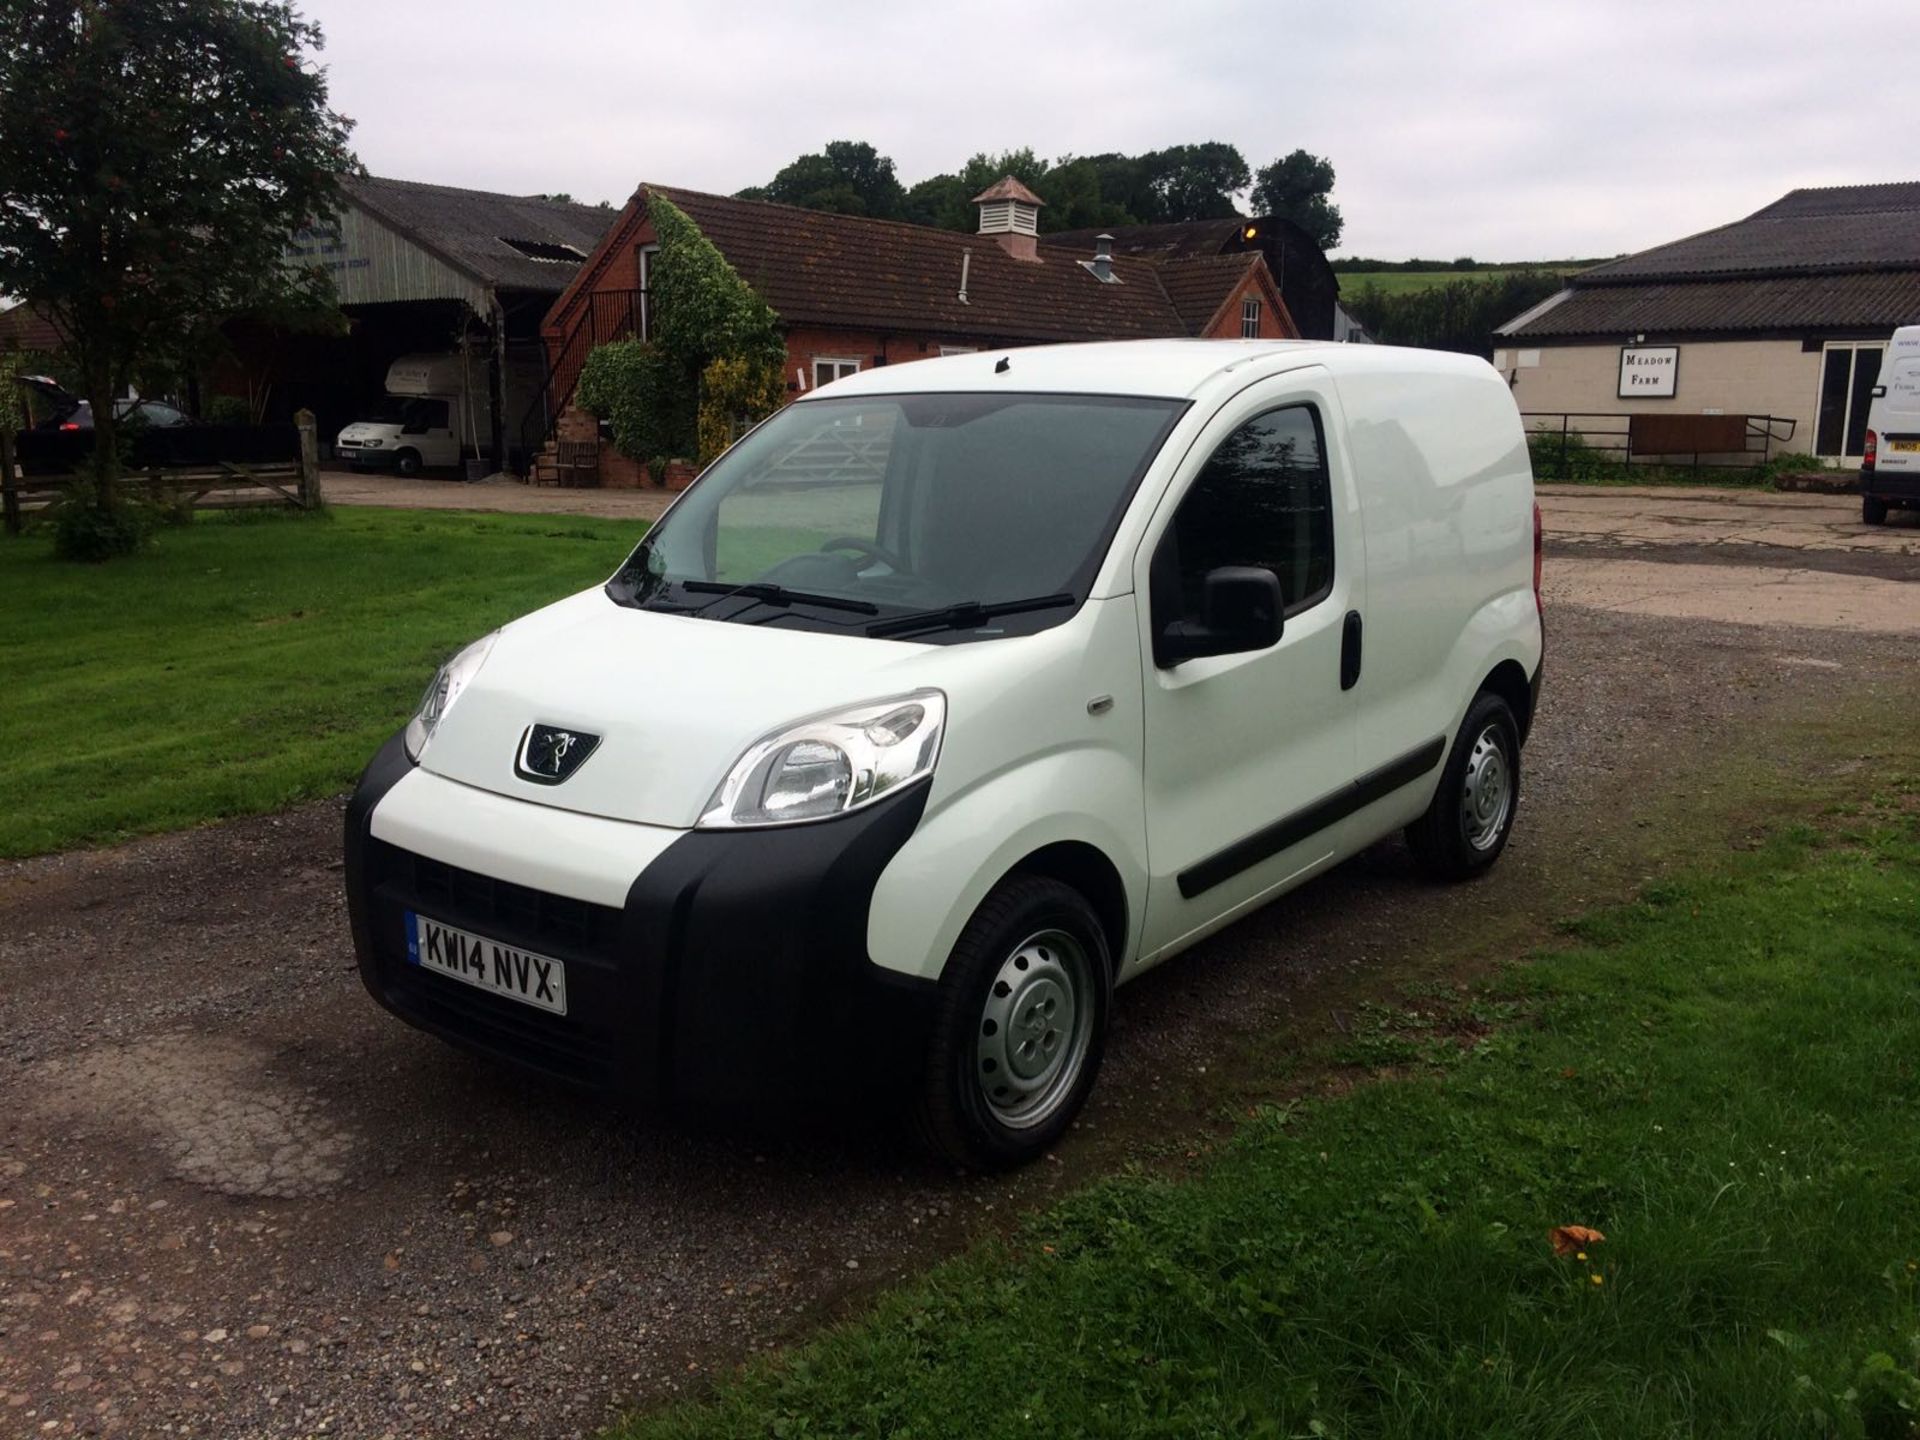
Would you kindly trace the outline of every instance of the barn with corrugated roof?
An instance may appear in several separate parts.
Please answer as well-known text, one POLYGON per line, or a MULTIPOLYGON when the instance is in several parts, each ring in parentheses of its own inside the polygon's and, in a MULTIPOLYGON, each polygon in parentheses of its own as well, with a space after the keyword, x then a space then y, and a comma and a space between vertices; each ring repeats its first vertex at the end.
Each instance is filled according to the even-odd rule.
POLYGON ((1865 438, 1867 408, 1892 331, 1920 321, 1920 181, 1796 190, 1741 220, 1580 272, 1558 294, 1500 327, 1494 362, 1509 378, 1521 410, 1532 416, 1572 415, 1579 430, 1582 415, 1773 417, 1771 448, 1807 451, 1842 464, 1857 464, 1865 438))

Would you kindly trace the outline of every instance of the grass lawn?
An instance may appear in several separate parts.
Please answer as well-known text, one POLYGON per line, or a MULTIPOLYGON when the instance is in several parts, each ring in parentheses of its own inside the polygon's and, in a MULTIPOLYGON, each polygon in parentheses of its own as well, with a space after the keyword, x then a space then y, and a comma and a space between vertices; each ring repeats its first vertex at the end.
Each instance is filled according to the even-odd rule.
POLYGON ((1920 786, 1906 780, 1828 837, 1803 829, 1646 891, 1640 902, 1570 926, 1567 945, 1471 990, 1444 986, 1370 1013, 1331 1057, 1357 1085, 1342 1097, 1253 1111, 1219 1149, 1176 1176, 1137 1175, 1101 1183, 878 1303, 869 1317, 731 1378, 707 1402, 638 1418, 614 1433, 628 1440, 735 1435, 1536 1437, 1913 1436, 1920 1411, 1920 1002, 1920 786), (1606 1240, 1557 1257, 1549 1227, 1593 1226, 1606 1240))
POLYGON ((56 562, 44 537, 0 541, 0 673, 6 684, 0 724, 0 856, 18 856, 107 841, 222 817, 264 812, 339 791, 406 716, 437 664, 462 644, 518 614, 603 580, 645 530, 638 524, 573 518, 339 508, 325 519, 214 515, 162 533, 149 553, 98 568, 56 562))

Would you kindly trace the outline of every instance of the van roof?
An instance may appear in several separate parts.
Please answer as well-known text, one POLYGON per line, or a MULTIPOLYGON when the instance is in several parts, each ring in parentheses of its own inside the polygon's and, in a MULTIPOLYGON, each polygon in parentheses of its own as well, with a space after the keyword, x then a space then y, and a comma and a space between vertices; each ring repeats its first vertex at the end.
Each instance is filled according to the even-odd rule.
POLYGON ((821 389, 833 397, 946 390, 1012 389, 1025 392, 1106 394, 1190 398, 1228 372, 1245 372, 1249 378, 1314 365, 1339 373, 1460 374, 1471 370, 1494 375, 1488 363, 1475 357, 1436 351, 1322 341, 1271 341, 1158 339, 1150 340, 1004 348, 867 368, 821 389))

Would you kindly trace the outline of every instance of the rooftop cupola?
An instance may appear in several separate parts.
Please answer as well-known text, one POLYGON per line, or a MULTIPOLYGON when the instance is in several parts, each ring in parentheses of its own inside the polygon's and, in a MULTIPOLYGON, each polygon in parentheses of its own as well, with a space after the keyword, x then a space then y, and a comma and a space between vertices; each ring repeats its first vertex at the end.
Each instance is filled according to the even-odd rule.
POLYGON ((1009 174, 974 198, 973 202, 979 207, 979 235, 991 237, 1011 258, 1038 263, 1037 244, 1038 209, 1046 202, 1009 174))

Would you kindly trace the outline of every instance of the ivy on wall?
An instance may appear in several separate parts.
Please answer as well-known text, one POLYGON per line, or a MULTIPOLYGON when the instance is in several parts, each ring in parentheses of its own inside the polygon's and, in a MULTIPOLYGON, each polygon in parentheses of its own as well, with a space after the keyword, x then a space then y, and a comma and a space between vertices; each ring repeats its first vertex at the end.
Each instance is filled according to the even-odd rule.
POLYGON ((703 465, 725 448, 739 428, 763 417, 782 403, 785 348, 778 316, 683 211, 658 194, 649 196, 648 210, 659 248, 649 267, 651 341, 624 341, 598 347, 587 357, 575 392, 583 409, 609 423, 615 447, 631 458, 648 462, 697 452, 703 465))
POLYGON ((752 356, 722 356, 712 361, 702 373, 697 428, 699 466, 707 466, 750 426, 779 408, 786 399, 782 357, 752 356))

